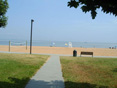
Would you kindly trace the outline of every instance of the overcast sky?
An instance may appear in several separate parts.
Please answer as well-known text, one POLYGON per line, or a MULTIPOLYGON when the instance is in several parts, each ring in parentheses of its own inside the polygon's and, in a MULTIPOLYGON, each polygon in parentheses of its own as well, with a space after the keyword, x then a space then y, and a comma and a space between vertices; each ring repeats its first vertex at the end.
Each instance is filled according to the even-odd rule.
POLYGON ((99 8, 97 16, 95 20, 92 20, 90 13, 83 13, 80 7, 76 9, 67 7, 67 2, 70 0, 8 0, 9 6, 8 12, 7 12, 6 16, 8 16, 8 26, 7 24, 6 28, 0 28, 0 40, 10 40, 14 39, 21 40, 29 40, 30 38, 30 33, 31 19, 34 19, 33 30, 33 40, 39 40, 58 41, 68 41, 87 42, 104 42, 117 43, 117 17, 116 17, 112 15, 103 13, 99 8))

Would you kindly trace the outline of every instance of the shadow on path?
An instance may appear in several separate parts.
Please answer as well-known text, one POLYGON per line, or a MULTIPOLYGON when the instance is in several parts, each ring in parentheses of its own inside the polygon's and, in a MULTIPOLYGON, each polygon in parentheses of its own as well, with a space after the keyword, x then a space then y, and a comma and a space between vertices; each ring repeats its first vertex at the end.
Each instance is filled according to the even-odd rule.
MULTIPOLYGON (((0 80, 0 88, 25 88, 25 85, 26 87, 26 85, 29 80, 29 78, 17 79, 18 78, 9 77, 8 80, 9 78, 10 82, 1 82, 0 80)), ((58 84, 61 84, 61 81, 52 81, 50 82, 40 81, 30 80, 33 81, 32 86, 32 87, 31 86, 27 87, 26 88, 44 88, 40 86, 45 85, 45 88, 61 88, 61 85, 58 84), (34 86, 33 85, 37 84, 38 84, 37 87, 33 87, 34 86), (41 87, 38 87, 39 86, 41 87)), ((86 83, 79 83, 67 81, 66 83, 65 81, 65 85, 66 87, 64 88, 110 88, 107 86, 103 86, 94 84, 86 83)))

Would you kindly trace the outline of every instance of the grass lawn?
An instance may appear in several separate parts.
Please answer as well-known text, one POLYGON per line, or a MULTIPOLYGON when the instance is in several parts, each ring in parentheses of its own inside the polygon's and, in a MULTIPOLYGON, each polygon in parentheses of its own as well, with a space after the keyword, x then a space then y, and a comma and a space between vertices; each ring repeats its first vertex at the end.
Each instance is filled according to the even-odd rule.
POLYGON ((0 88, 24 88, 27 83, 29 80, 36 72, 45 62, 47 60, 49 56, 40 55, 36 55, 22 54, 4 54, 0 53, 0 88))
POLYGON ((61 61, 62 67, 63 75, 65 82, 65 84, 66 88, 117 88, 117 58, 99 58, 83 57, 61 57, 61 61))

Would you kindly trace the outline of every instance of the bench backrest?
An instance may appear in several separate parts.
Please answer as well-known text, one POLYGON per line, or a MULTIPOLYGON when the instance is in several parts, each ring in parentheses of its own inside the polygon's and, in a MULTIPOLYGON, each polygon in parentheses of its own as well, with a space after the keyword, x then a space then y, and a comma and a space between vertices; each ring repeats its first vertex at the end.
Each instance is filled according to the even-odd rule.
POLYGON ((81 52, 82 55, 93 55, 93 52, 81 52))
POLYGON ((80 55, 81 58, 81 55, 92 55, 93 58, 93 52, 86 52, 82 51, 80 55))

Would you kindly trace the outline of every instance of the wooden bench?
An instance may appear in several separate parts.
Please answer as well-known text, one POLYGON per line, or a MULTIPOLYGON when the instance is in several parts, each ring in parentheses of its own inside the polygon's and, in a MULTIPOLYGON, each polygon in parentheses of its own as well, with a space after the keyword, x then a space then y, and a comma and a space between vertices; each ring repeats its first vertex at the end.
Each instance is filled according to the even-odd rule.
POLYGON ((93 52, 89 52, 81 51, 80 56, 81 58, 81 55, 92 55, 93 58, 93 52))

